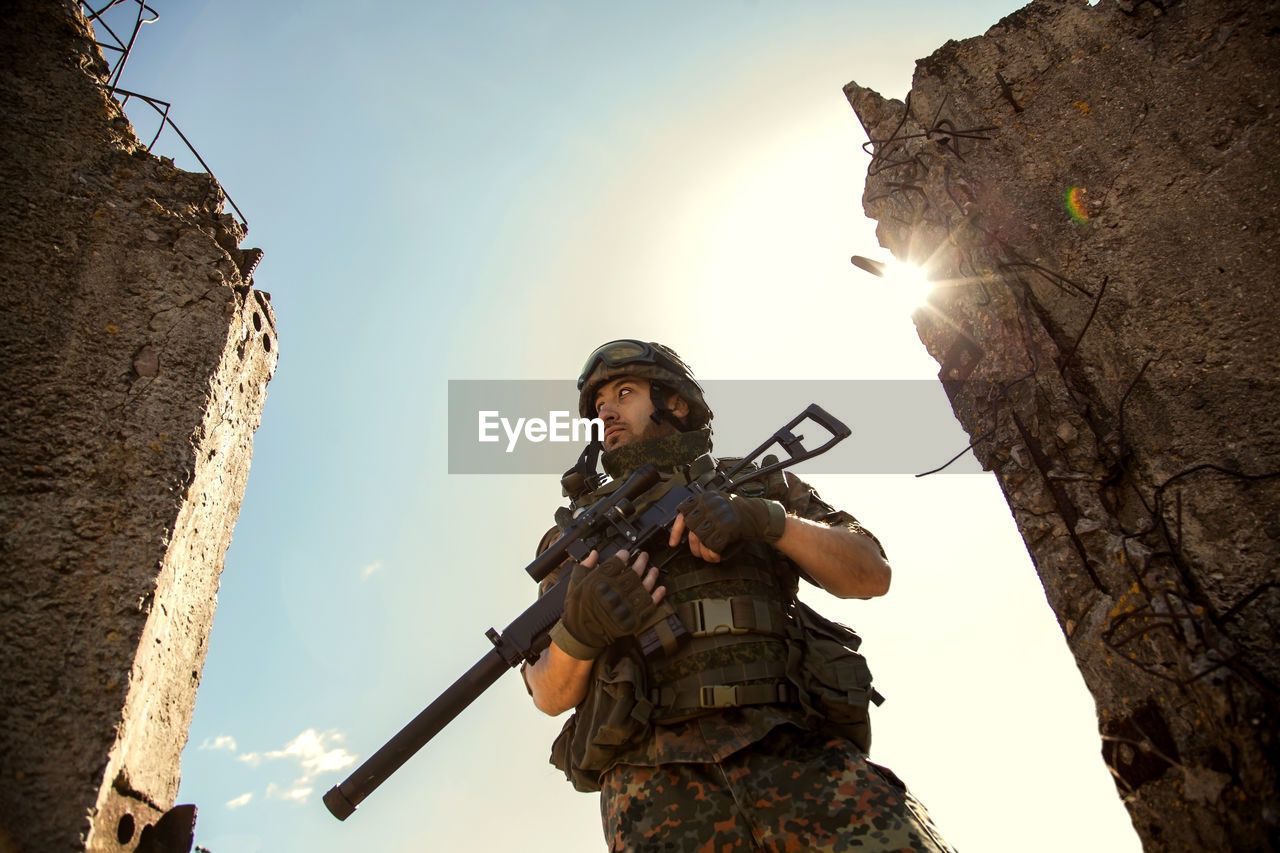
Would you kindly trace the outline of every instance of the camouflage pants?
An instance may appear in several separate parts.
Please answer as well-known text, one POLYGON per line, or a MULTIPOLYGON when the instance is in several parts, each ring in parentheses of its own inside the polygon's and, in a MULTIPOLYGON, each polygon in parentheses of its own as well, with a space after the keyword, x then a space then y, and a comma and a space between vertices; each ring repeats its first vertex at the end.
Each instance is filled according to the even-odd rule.
POLYGON ((717 764, 676 763, 655 767, 620 765, 609 770, 602 780, 601 811, 609 850, 636 853, 735 853, 739 851, 861 851, 868 853, 955 853, 936 831, 923 808, 890 771, 868 762, 858 749, 847 740, 786 728, 776 730, 763 740, 732 755, 717 764))

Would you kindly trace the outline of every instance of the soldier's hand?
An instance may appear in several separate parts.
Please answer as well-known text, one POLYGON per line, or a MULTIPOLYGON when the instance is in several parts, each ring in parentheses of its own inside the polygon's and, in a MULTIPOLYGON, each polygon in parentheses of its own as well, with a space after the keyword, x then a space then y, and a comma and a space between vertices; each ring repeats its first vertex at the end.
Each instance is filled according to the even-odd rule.
POLYGON ((585 660, 593 659, 606 647, 616 640, 634 633, 650 619, 665 594, 665 588, 657 585, 657 569, 648 567, 648 554, 642 552, 630 566, 630 554, 624 549, 597 567, 598 553, 594 551, 573 569, 566 596, 564 614, 550 632, 551 639, 564 651, 574 657, 585 660))
POLYGON ((690 548, 695 555, 716 563, 721 553, 730 545, 739 540, 775 542, 782 536, 786 521, 785 509, 778 501, 710 491, 687 499, 677 507, 679 514, 672 530, 669 544, 676 544, 685 530, 689 533, 690 548))
MULTIPOLYGON (((720 554, 703 545, 695 533, 688 532, 687 543, 691 553, 695 557, 711 563, 717 563, 721 561, 720 554)), ((669 538, 669 546, 674 547, 678 545, 686 534, 686 522, 683 514, 678 514, 673 524, 669 538)))

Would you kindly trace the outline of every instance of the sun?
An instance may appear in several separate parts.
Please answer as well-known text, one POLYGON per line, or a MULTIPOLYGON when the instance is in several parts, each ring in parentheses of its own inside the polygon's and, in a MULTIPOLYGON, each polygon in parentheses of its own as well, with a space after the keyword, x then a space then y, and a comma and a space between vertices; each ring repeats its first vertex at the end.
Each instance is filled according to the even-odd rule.
POLYGON ((924 268, 917 265, 892 260, 883 262, 856 255, 851 259, 854 265, 876 276, 874 280, 864 284, 867 296, 874 299, 890 311, 909 315, 925 304, 934 285, 924 268))
POLYGON ((912 264, 891 261, 883 279, 883 285, 893 292, 889 298, 901 306, 909 313, 925 304, 933 288, 933 283, 923 268, 912 264))

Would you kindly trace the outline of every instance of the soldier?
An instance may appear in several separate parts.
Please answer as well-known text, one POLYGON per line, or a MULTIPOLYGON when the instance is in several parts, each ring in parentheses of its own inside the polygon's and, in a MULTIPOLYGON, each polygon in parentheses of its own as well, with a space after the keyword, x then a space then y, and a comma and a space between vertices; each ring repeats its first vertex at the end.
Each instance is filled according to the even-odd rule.
MULTIPOLYGON (((567 562, 557 571, 572 571, 563 617, 551 631, 552 643, 523 674, 536 706, 552 716, 575 709, 552 748, 552 760, 580 791, 600 791, 604 830, 610 851, 950 851, 919 804, 892 772, 868 761, 867 701, 875 695, 854 634, 814 613, 795 598, 801 576, 842 598, 871 598, 887 593, 892 572, 878 541, 849 514, 834 510, 789 472, 732 495, 710 490, 682 505, 666 550, 651 566, 649 554, 620 552, 600 565, 595 551, 580 563, 567 562), (676 614, 693 639, 648 658, 640 652, 637 637, 676 614)), ((713 415, 692 372, 671 349, 656 343, 620 339, 592 352, 578 377, 580 415, 604 421, 602 466, 614 479, 579 502, 598 500, 645 462, 657 463, 665 479, 702 476, 711 467, 709 423, 713 415)), ((656 499, 664 489, 661 482, 639 501, 656 499)), ((545 536, 540 551, 559 535, 555 528, 545 536)))

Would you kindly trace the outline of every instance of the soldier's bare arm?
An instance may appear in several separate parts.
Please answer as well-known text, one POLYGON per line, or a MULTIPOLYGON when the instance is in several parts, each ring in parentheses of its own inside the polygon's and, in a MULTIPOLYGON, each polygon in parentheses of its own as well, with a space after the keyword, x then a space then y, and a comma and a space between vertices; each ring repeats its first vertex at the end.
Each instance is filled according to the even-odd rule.
POLYGON ((555 716, 577 706, 585 697, 589 684, 593 661, 573 658, 553 643, 541 655, 537 662, 525 668, 525 679, 532 695, 535 706, 548 715, 555 716))
MULTIPOLYGON (((869 598, 883 595, 890 589, 891 569, 878 544, 870 537, 840 525, 830 526, 788 514, 782 536, 773 544, 824 589, 839 598, 869 598)), ((694 533, 688 532, 688 545, 693 556, 712 563, 720 563, 721 555, 703 544, 694 533)), ((680 514, 672 528, 670 543, 675 545, 686 532, 684 517, 680 514)))
POLYGON ((843 526, 831 526, 789 515, 783 535, 774 545, 829 593, 839 598, 870 598, 887 594, 891 580, 891 568, 876 541, 868 536, 843 526))

